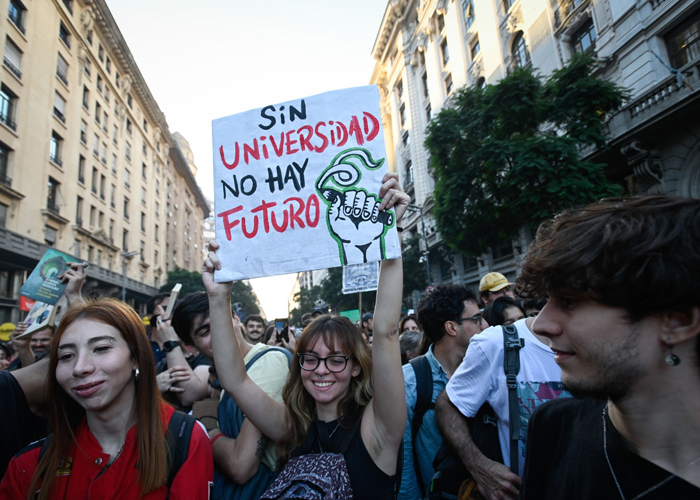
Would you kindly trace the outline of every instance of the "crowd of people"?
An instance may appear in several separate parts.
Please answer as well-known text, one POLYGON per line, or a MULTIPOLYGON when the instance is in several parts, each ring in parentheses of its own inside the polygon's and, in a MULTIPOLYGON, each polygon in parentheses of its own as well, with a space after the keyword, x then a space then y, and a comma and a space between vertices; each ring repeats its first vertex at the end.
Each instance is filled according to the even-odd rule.
MULTIPOLYGON (((166 318, 170 296, 166 292, 150 298, 145 321, 128 305, 113 299, 84 300, 81 293, 86 267, 76 263, 63 277, 70 307, 55 329, 47 328, 27 338, 23 323, 0 346, 0 393, 2 412, 0 431, 0 499, 220 499, 225 500, 298 498, 377 499, 641 499, 700 498, 700 201, 664 196, 605 200, 563 213, 541 225, 513 283, 496 271, 482 277, 477 294, 464 284, 441 284, 426 291, 416 310, 402 311, 403 260, 382 261, 374 312, 364 313, 358 323, 316 309, 303 315, 301 328, 267 323, 260 315, 248 315, 242 323, 232 308, 231 283, 216 283, 213 273, 221 268, 215 240, 202 269, 204 291, 183 296, 166 318)), ((393 174, 386 174, 380 193, 382 208, 394 210, 399 225, 409 201, 393 174)))

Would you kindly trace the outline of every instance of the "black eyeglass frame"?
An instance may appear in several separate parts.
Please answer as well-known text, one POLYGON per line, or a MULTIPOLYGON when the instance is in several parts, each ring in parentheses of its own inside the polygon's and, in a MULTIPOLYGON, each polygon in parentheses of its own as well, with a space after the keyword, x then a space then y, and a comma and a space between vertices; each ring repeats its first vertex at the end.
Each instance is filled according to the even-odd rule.
POLYGON ((334 355, 323 358, 313 354, 309 353, 296 353, 299 360, 299 365, 302 370, 309 371, 313 371, 317 369, 322 360, 329 372, 335 373, 339 373, 345 370, 347 367, 348 362, 351 358, 351 356, 345 355, 334 355), (333 358, 340 358, 344 359, 345 363, 342 369, 338 370, 334 370, 329 367, 327 360, 333 358), (316 365, 312 368, 304 368, 302 359, 306 356, 309 356, 316 359, 316 365))
POLYGON ((482 312, 480 312, 475 315, 471 317, 465 318, 460 318, 456 320, 451 320, 459 324, 464 321, 473 321, 479 323, 483 319, 482 312))

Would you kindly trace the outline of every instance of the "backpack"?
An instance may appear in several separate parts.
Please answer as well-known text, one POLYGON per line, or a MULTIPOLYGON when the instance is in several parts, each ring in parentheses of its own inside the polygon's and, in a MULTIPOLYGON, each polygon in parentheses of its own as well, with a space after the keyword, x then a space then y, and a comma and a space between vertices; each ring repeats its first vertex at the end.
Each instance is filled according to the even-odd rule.
MULTIPOLYGON (((512 325, 502 326, 504 338, 504 369, 508 390, 510 453, 510 468, 515 474, 519 474, 519 464, 518 443, 520 431, 520 421, 517 388, 517 375, 520 369, 520 360, 519 351, 524 345, 524 339, 520 339, 516 328, 512 325)), ((459 457, 454 454, 447 443, 443 441, 433 461, 434 472, 427 498, 433 500, 445 498, 456 499, 459 492, 467 489, 471 491, 474 487, 474 481, 459 457)), ((497 424, 498 420, 494 410, 488 403, 484 403, 475 416, 467 419, 472 439, 479 450, 489 459, 500 463, 504 462, 501 450, 497 424)), ((432 391, 432 376, 429 382, 432 391)), ((465 495, 458 498, 470 498, 465 495)), ((421 393, 417 391, 419 398, 421 393)), ((426 380, 420 382, 425 384, 426 380)))
MULTIPOLYGON (((350 500, 353 496, 352 488, 344 455, 348 449, 352 439, 360 428, 358 423, 351 432, 346 433, 338 447, 333 452, 313 453, 291 458, 285 467, 270 487, 260 498, 270 500, 305 499, 310 500, 350 500)), ((317 421, 309 430, 302 448, 310 449, 315 439, 319 439, 322 449, 332 449, 327 428, 323 425, 319 425, 317 421)))
MULTIPOLYGON (((176 476, 187 459, 191 434, 196 421, 194 417, 179 411, 175 411, 172 416, 168 425, 166 436, 166 440, 168 455, 168 464, 167 488, 169 489, 176 476)), ((39 462, 47 451, 53 439, 53 434, 49 434, 42 442, 39 458, 39 462)))
MULTIPOLYGON (((277 472, 271 469, 261 462, 255 475, 247 483, 240 485, 236 484, 217 468, 215 468, 214 485, 214 492, 212 498, 219 500, 241 500, 249 498, 259 498, 277 476, 277 472)), ((218 424, 221 431, 228 437, 237 437, 244 422, 245 416, 228 393, 225 393, 218 406, 218 424)), ((282 352, 287 358, 288 364, 292 362, 292 355, 287 349, 276 347, 270 347, 259 352, 246 363, 246 372, 250 369, 256 361, 269 352, 282 352)))

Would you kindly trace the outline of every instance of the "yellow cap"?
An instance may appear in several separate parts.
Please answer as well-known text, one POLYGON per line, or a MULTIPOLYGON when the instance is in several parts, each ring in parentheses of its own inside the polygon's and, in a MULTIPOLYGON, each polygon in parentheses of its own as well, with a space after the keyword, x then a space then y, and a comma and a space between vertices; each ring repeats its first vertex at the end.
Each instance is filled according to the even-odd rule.
POLYGON ((480 292, 487 291, 493 292, 497 292, 506 287, 514 285, 513 283, 508 282, 505 276, 500 273, 493 272, 487 274, 481 279, 479 287, 480 292))
POLYGON ((9 341, 10 334, 14 331, 16 327, 13 323, 8 322, 1 325, 0 326, 0 341, 9 341))

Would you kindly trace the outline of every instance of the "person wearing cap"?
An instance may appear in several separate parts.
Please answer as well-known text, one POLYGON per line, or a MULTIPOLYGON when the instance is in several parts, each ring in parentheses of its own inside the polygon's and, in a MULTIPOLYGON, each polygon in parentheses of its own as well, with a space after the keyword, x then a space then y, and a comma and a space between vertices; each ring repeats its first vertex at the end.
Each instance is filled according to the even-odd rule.
POLYGON ((372 343, 373 327, 373 312, 367 312, 362 316, 361 320, 362 330, 368 340, 370 347, 372 343))
POLYGON ((500 297, 507 296, 511 298, 515 298, 513 288, 514 284, 509 282, 503 274, 496 272, 491 272, 482 277, 479 287, 480 296, 483 303, 486 305, 500 297))

